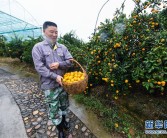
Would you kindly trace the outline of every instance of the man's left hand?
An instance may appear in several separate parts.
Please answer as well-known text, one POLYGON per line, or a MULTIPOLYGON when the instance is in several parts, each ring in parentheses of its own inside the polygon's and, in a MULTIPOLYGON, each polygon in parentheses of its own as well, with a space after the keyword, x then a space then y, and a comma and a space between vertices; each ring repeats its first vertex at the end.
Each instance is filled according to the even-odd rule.
POLYGON ((49 68, 50 66, 50 69, 55 70, 53 69, 58 69, 59 65, 59 63, 57 62, 53 62, 55 63, 50 64, 49 68))

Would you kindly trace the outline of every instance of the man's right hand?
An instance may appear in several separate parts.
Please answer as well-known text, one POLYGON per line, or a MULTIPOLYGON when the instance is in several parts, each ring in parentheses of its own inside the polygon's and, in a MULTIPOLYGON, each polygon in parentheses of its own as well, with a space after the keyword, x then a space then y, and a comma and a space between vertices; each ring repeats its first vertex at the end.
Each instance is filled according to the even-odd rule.
POLYGON ((51 70, 58 69, 59 65, 59 63, 57 62, 53 62, 55 63, 50 64, 50 66, 49 66, 51 70))
POLYGON ((56 79, 56 80, 62 87, 62 81, 63 77, 59 75, 58 75, 56 79))

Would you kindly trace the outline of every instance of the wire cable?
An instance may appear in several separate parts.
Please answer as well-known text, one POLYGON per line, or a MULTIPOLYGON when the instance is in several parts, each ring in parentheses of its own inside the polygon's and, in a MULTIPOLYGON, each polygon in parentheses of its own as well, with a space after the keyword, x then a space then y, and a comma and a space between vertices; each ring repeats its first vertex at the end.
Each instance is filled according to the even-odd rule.
POLYGON ((29 11, 24 8, 24 6, 22 6, 19 2, 15 0, 15 2, 19 4, 27 13, 31 16, 38 25, 39 26, 40 26, 36 19, 35 19, 29 11))
POLYGON ((110 1, 108 0, 102 5, 102 6, 98 14, 95 25, 94 32, 94 36, 96 32, 96 28, 98 20, 100 13, 105 5, 110 1))

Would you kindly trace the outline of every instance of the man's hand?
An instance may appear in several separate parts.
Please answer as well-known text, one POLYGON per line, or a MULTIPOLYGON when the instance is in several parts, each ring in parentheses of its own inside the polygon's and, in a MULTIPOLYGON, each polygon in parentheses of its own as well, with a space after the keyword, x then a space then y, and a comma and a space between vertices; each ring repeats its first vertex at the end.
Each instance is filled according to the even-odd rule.
POLYGON ((71 58, 68 60, 72 61, 75 59, 71 58))
POLYGON ((56 79, 56 80, 62 87, 62 81, 63 77, 58 75, 56 79))
POLYGON ((57 62, 53 62, 55 63, 50 64, 50 66, 49 66, 51 70, 58 69, 59 65, 59 63, 57 62))

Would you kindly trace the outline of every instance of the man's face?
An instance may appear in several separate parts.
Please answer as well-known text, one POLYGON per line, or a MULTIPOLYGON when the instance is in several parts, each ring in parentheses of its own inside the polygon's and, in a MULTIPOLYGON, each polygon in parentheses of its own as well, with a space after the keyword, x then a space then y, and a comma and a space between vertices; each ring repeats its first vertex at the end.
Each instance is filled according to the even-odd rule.
POLYGON ((58 36, 58 32, 57 27, 53 26, 48 26, 44 31, 45 36, 46 36, 51 39, 51 40, 53 43, 56 42, 58 36))

